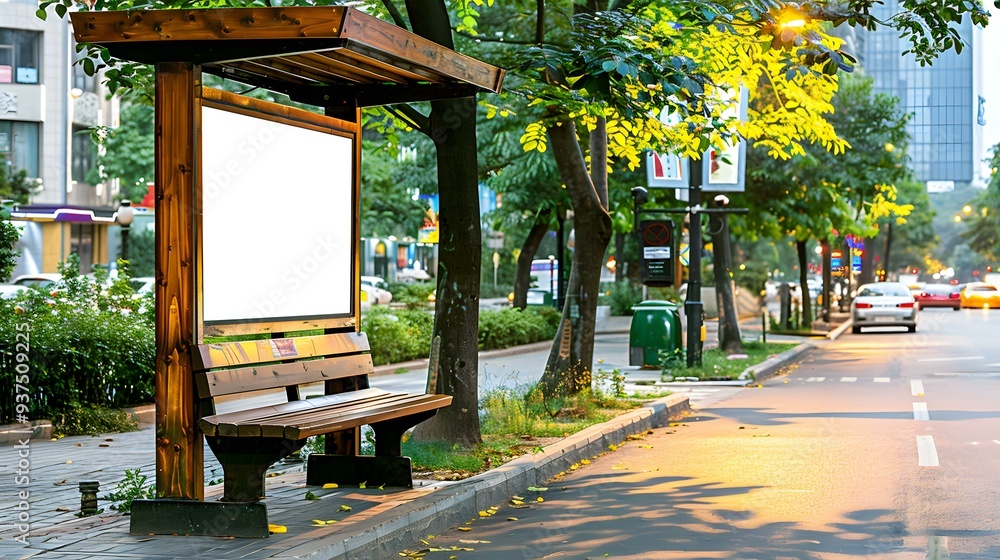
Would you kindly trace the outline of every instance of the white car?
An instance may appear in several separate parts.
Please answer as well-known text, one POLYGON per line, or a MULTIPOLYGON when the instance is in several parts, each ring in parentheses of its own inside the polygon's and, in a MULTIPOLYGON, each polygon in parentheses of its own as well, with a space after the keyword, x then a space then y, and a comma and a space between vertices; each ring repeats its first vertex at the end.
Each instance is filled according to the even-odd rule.
POLYGON ((12 299, 16 297, 19 293, 28 289, 30 289, 23 285, 4 284, 0 284, 0 299, 12 299))
POLYGON ((863 327, 905 326, 909 332, 915 332, 918 318, 918 307, 909 287, 905 284, 897 282, 881 282, 861 285, 858 289, 856 297, 851 304, 851 312, 853 324, 852 333, 860 333, 863 327))
MULTIPOLYGON (((362 289, 368 287, 369 301, 371 304, 386 305, 390 303, 392 299, 392 294, 386 289, 388 285, 381 277, 373 276, 361 276, 361 283, 362 289)), ((363 295, 363 300, 365 299, 363 295)))

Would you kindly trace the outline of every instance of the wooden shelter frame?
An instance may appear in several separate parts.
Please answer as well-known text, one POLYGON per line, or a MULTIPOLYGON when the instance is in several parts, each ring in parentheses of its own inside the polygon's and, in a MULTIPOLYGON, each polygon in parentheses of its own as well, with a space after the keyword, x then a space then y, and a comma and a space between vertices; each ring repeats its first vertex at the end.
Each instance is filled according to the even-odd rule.
POLYGON ((183 501, 204 503, 203 440, 197 425, 199 413, 191 356, 206 335, 251 332, 279 333, 308 328, 323 328, 328 333, 360 330, 358 290, 360 147, 361 107, 470 96, 482 91, 499 92, 504 71, 436 44, 404 29, 348 7, 257 7, 219 9, 83 12, 70 14, 76 40, 105 47, 118 59, 155 65, 155 220, 156 282, 155 289, 156 491, 165 511, 183 501), (204 103, 244 104, 246 110, 323 127, 332 124, 355 137, 353 180, 353 312, 346 317, 286 321, 276 324, 206 326, 202 319, 201 260, 201 108, 204 103), (288 95, 292 100, 324 108, 327 117, 204 88, 201 74, 205 72, 288 95))

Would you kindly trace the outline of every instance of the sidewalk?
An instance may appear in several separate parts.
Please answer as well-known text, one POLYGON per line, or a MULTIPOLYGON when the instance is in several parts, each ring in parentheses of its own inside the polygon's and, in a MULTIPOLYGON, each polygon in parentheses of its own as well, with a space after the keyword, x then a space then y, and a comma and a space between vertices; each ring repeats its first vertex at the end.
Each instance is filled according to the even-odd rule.
MULTIPOLYGON (((595 456, 627 437, 684 415, 690 409, 689 396, 677 393, 604 424, 597 425, 545 448, 542 452, 519 459, 472 478, 456 482, 416 481, 413 490, 344 488, 325 490, 305 486, 303 464, 279 464, 271 469, 267 483, 269 523, 285 527, 287 532, 262 540, 200 537, 129 535, 128 517, 109 511, 87 518, 75 517, 80 507, 79 481, 100 481, 102 497, 115 488, 127 469, 137 469, 152 477, 155 470, 154 431, 150 425, 138 432, 98 437, 69 437, 57 441, 35 440, 29 441, 29 484, 16 485, 14 473, 18 470, 18 454, 14 446, 0 454, 0 470, 9 474, 0 478, 0 493, 8 504, 0 535, 0 558, 76 559, 89 558, 197 559, 390 558, 430 534, 458 525, 530 486, 544 484, 546 480, 584 458, 595 456), (16 517, 19 491, 29 492, 27 547, 13 538, 23 535, 16 517), (319 499, 305 500, 307 489, 319 499)), ((617 360, 626 355, 630 317, 610 317, 599 320, 599 333, 610 336, 617 360)), ((222 470, 206 447, 205 481, 207 501, 220 497, 222 470)), ((522 348, 481 353, 481 360, 496 362, 505 355, 525 354, 522 348)), ((716 331, 708 322, 708 343, 716 331)), ((388 366, 393 373, 401 366, 388 366)))

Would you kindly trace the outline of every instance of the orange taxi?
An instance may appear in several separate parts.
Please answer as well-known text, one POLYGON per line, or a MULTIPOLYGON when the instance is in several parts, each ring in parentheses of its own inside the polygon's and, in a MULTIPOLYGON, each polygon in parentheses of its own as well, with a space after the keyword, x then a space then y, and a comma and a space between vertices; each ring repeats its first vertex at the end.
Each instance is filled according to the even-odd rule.
POLYGON ((962 308, 972 308, 981 309, 1000 308, 1000 290, 994 285, 981 282, 968 283, 961 293, 960 298, 962 308))

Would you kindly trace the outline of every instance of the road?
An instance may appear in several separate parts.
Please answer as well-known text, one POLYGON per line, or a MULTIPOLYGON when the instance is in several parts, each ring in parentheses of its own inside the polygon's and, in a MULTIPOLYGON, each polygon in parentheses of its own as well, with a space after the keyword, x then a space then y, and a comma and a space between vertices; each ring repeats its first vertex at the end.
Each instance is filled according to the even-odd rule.
POLYGON ((461 559, 561 558, 810 559, 877 558, 906 559, 1000 559, 1000 408, 997 397, 1000 392, 1000 311, 931 309, 923 311, 917 334, 895 329, 867 329, 861 334, 847 334, 812 353, 795 371, 707 403, 681 424, 656 430, 549 483, 546 491, 525 493, 526 509, 505 504, 493 515, 471 521, 467 530, 436 535, 431 546, 468 548, 450 553, 461 559))

